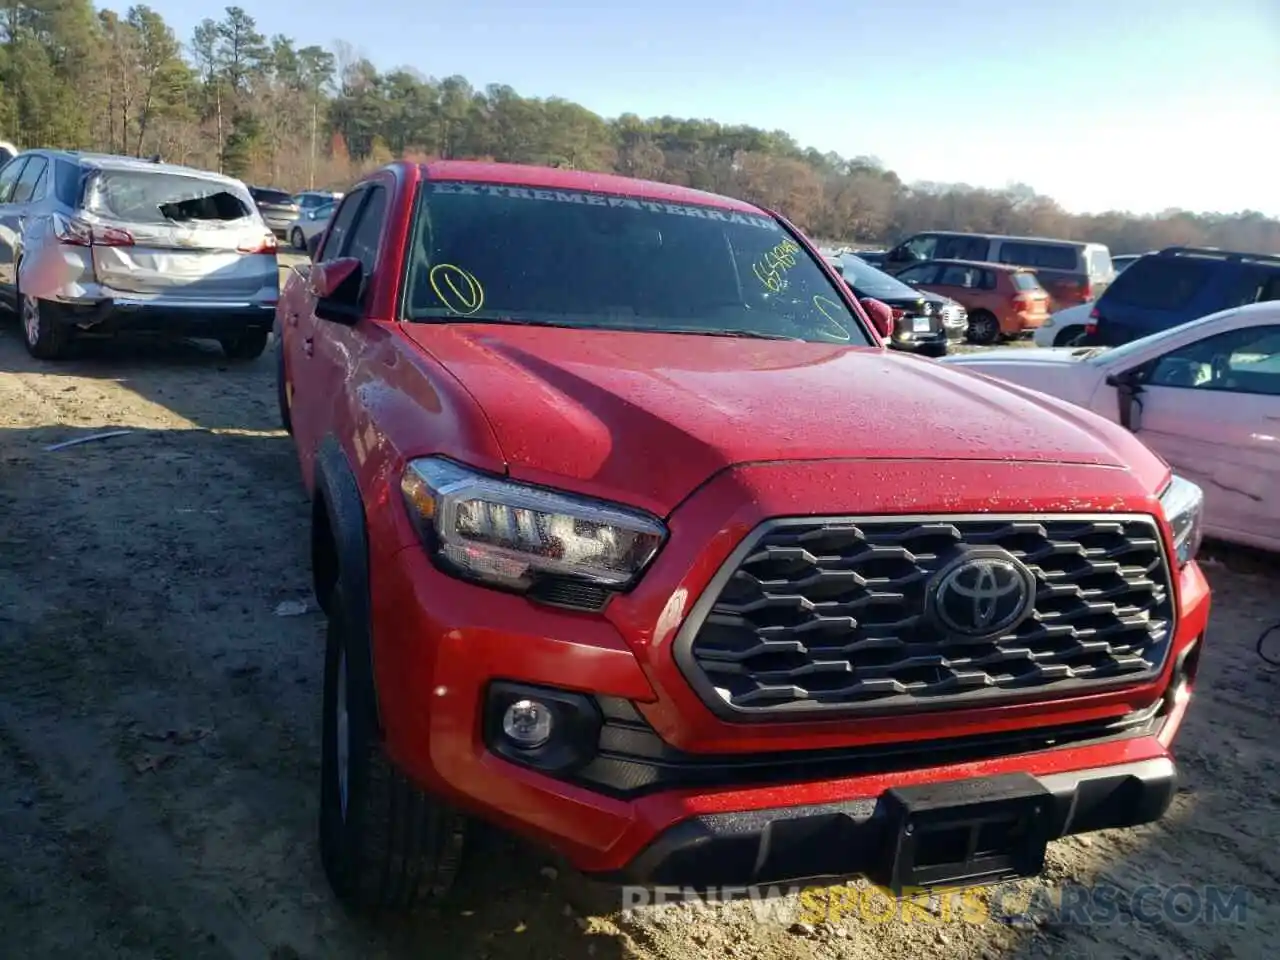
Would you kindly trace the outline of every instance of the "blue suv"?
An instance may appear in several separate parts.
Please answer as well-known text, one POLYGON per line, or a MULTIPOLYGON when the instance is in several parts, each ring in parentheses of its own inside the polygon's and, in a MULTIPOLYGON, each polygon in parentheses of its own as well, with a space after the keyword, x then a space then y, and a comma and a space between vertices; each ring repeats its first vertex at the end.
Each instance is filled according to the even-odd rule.
POLYGON ((1115 278, 1096 302, 1087 322, 1084 345, 1116 346, 1219 311, 1259 301, 1280 300, 1280 256, 1226 251, 1212 248, 1172 247, 1139 258, 1115 278))

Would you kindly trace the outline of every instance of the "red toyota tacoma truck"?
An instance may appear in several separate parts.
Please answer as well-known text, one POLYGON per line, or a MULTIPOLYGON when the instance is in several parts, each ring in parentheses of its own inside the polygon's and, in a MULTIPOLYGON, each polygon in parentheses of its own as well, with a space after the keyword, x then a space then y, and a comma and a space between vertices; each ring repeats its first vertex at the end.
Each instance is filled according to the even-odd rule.
POLYGON ((1122 428, 1050 398, 886 349, 872 321, 803 235, 782 217, 747 203, 684 188, 592 173, 470 162, 396 163, 372 173, 343 199, 312 262, 295 269, 279 302, 279 400, 313 504, 311 539, 315 593, 329 620, 324 688, 320 846, 335 892, 352 906, 398 907, 448 890, 471 822, 485 821, 546 844, 588 875, 647 885, 742 886, 864 875, 892 889, 996 882, 1041 871, 1047 842, 1067 835, 1159 819, 1176 791, 1171 749, 1195 680, 1211 599, 1197 562, 1202 495, 1122 428))

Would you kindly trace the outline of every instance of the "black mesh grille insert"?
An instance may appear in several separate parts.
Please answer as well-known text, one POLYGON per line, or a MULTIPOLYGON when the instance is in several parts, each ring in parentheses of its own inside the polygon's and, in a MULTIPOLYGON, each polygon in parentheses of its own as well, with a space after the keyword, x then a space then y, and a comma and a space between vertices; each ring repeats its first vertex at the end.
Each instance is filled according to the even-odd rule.
POLYGON ((677 657, 687 677, 717 713, 738 716, 786 712, 875 711, 971 704, 1038 693, 1053 697, 1099 686, 1141 682, 1157 674, 1164 665, 1173 631, 1173 601, 1169 572, 1156 523, 1151 516, 1019 516, 774 520, 758 528, 714 581, 677 642, 677 657), (1032 615, 1002 636, 977 640, 948 633, 929 612, 929 590, 939 572, 976 547, 1005 549, 1035 575, 1036 595, 1032 615))

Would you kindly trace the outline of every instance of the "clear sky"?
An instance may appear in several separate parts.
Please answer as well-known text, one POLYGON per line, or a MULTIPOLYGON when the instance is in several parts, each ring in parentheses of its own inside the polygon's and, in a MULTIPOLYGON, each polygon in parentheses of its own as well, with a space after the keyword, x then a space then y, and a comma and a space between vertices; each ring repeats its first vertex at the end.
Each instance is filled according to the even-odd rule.
MULTIPOLYGON (((873 154, 905 178, 998 187, 1021 180, 1078 213, 1120 208, 1143 213, 1173 207, 1231 212, 1249 208, 1280 216, 1280 0, 771 0, 619 0, 430 0, 309 0, 302 4, 240 0, 265 34, 285 33, 302 45, 345 40, 383 69, 406 65, 436 77, 461 73, 477 86, 505 82, 525 96, 564 96, 600 113, 691 116, 786 130, 804 145, 848 155, 873 154)), ((202 16, 220 17, 222 7, 185 0, 151 0, 185 42, 202 16)), ((128 0, 109 0, 107 7, 125 8, 128 0)))

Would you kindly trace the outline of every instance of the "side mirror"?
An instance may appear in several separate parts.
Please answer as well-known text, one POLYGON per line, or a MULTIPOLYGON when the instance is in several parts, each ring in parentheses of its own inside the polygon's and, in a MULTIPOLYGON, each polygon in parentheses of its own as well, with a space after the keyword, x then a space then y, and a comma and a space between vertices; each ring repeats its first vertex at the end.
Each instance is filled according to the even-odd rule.
POLYGON ((1142 402, 1138 395, 1142 392, 1137 377, 1133 370, 1107 374, 1105 381, 1107 385, 1116 388, 1117 394, 1119 423, 1126 429, 1136 433, 1140 428, 1140 421, 1142 402))
POLYGON ((309 290, 315 298, 315 313, 318 318, 346 325, 354 325, 361 317, 360 296, 363 273, 362 263, 356 258, 347 257, 312 265, 308 278, 309 290))
POLYGON ((859 300, 860 305, 869 316, 876 331, 882 339, 887 340, 891 338, 893 330, 893 310, 886 304, 873 298, 867 297, 859 300))

